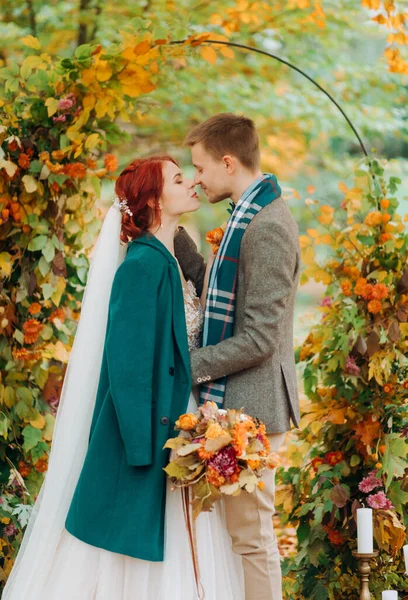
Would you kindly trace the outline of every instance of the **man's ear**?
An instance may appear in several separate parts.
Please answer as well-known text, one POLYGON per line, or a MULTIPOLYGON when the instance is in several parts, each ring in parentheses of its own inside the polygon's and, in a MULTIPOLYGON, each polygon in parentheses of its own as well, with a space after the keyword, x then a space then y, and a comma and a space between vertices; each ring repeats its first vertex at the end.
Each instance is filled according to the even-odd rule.
POLYGON ((222 159, 225 168, 228 174, 231 175, 235 173, 236 171, 236 159, 234 156, 228 155, 224 155, 222 159))

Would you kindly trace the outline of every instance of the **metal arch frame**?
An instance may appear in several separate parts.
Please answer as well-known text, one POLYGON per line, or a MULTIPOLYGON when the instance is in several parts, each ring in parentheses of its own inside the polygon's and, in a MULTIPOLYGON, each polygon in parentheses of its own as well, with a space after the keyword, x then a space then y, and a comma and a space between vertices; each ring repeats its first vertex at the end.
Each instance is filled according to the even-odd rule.
MULTIPOLYGON (((350 119, 342 108, 329 92, 326 90, 310 76, 298 67, 274 54, 268 52, 257 48, 242 44, 233 42, 222 41, 207 39, 202 45, 223 45, 237 48, 253 52, 270 57, 282 63, 296 71, 306 78, 328 97, 341 113, 354 133, 365 156, 368 157, 368 153, 362 140, 359 134, 350 119)), ((189 40, 179 40, 170 42, 171 45, 184 45, 189 40)))

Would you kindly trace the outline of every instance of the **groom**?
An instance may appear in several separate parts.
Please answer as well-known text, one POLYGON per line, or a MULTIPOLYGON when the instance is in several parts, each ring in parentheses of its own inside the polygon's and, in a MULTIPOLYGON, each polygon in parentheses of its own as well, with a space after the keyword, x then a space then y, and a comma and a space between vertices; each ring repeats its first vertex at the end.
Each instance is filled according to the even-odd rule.
MULTIPOLYGON (((230 197, 234 204, 228 226, 211 270, 209 281, 203 339, 203 347, 190 353, 193 383, 200 385, 200 401, 213 400, 225 408, 243 409, 249 414, 265 422, 272 452, 279 449, 292 422, 298 427, 299 409, 293 342, 293 319, 295 296, 299 281, 300 257, 297 225, 281 193, 275 176, 261 173, 259 142, 254 124, 249 118, 221 112, 191 130, 185 141, 191 149, 195 173, 194 185, 200 185, 212 205, 230 197)), ((232 539, 234 551, 242 556, 244 570, 246 600, 282 600, 280 558, 272 521, 274 512, 275 472, 269 470, 264 477, 265 487, 252 494, 242 493, 237 497, 225 496, 227 527, 232 539)), ((203 287, 205 264, 194 243, 181 227, 175 238, 175 252, 185 276, 195 282, 199 296, 203 287)))

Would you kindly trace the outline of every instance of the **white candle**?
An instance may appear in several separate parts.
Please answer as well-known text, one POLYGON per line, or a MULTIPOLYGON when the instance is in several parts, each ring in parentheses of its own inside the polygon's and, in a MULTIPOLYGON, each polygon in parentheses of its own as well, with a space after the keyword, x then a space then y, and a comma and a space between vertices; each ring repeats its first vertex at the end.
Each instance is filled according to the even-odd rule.
POLYGON ((403 549, 404 553, 405 565, 405 572, 408 576, 408 545, 404 545, 403 549))
POLYGON ((358 549, 358 553, 363 554, 369 554, 373 553, 373 526, 372 509, 366 508, 357 509, 357 527, 358 549))
POLYGON ((383 591, 382 594, 382 600, 398 600, 398 593, 397 591, 393 591, 389 590, 387 591, 383 591))

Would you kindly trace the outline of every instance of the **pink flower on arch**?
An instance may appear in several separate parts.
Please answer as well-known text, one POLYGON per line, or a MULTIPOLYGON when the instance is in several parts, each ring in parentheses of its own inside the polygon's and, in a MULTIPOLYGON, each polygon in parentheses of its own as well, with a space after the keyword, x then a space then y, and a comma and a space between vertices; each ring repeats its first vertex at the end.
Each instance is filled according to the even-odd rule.
POLYGON ((382 487, 382 481, 376 475, 377 471, 371 471, 367 477, 363 478, 359 485, 359 490, 365 493, 369 493, 375 489, 375 488, 382 487))
POLYGON ((321 306, 328 306, 330 309, 332 305, 332 298, 330 296, 326 296, 322 299, 321 304, 321 306))
POLYGON ((60 99, 58 105, 58 109, 62 111, 67 111, 71 109, 76 103, 76 99, 74 94, 72 93, 71 93, 66 96, 60 99))
POLYGON ((353 375, 359 375, 360 373, 360 368, 356 363, 354 358, 349 355, 346 360, 345 371, 350 374, 353 375))
POLYGON ((367 502, 370 507, 374 509, 381 509, 390 510, 394 507, 389 499, 388 499, 383 491, 379 491, 378 493, 370 495, 367 499, 367 502))

